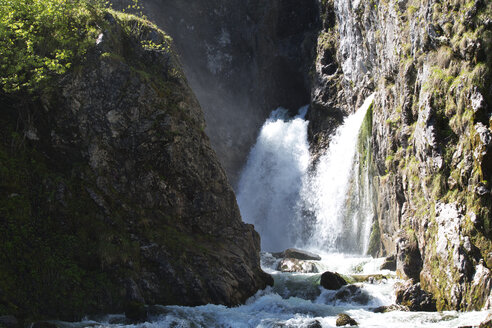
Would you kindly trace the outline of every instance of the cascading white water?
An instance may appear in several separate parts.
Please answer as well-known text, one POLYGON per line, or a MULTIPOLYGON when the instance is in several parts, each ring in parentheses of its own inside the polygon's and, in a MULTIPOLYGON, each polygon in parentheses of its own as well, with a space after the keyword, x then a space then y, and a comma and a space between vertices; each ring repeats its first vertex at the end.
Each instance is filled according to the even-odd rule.
POLYGON ((307 138, 307 128, 308 122, 304 118, 308 106, 301 108, 298 116, 288 120, 288 110, 281 108, 275 110, 263 126, 256 143, 251 152, 248 160, 240 179, 237 197, 242 216, 244 221, 255 225, 262 238, 262 249, 270 251, 276 251, 290 247, 295 243, 296 232, 293 226, 296 220, 295 206, 299 200, 299 189, 308 167, 309 161, 309 154, 307 138))
MULTIPOLYGON (((364 103, 354 114, 349 116, 336 131, 325 154, 321 156, 314 172, 305 177, 301 191, 302 205, 316 218, 312 228, 312 235, 307 244, 311 249, 336 251, 338 242, 349 246, 349 250, 357 249, 356 245, 351 245, 350 241, 363 242, 367 243, 369 231, 364 228, 368 225, 366 222, 368 217, 372 218, 372 214, 367 212, 368 208, 359 206, 362 199, 358 199, 355 211, 349 212, 347 206, 349 188, 352 182, 357 189, 361 186, 358 168, 355 164, 357 144, 360 128, 368 109, 373 102, 374 94, 366 99, 364 103), (360 239, 355 237, 348 241, 349 236, 342 240, 345 231, 354 237, 361 233, 365 235, 360 239)), ((358 190, 353 191, 364 197, 358 190)), ((364 249, 366 245, 360 245, 364 249)))
MULTIPOLYGON (((357 210, 349 213, 346 209, 349 187, 353 183, 359 189, 358 167, 354 166, 359 130, 367 110, 372 102, 374 96, 369 96, 355 114, 349 116, 337 130, 326 153, 321 156, 314 170, 308 171, 308 166, 310 162, 307 137, 307 122, 304 118, 307 107, 301 109, 301 114, 290 120, 286 120, 287 111, 283 109, 275 110, 262 128, 256 144, 253 148, 241 177, 237 194, 238 202, 244 221, 255 225, 262 238, 262 249, 268 251, 276 251, 294 246, 320 250, 336 250, 336 245, 343 237, 344 232, 354 228, 356 235, 363 235, 359 238, 350 238, 356 243, 367 243, 369 232, 366 222, 372 218, 371 213, 367 213, 369 206, 358 207, 359 201, 355 200, 357 210), (353 225, 347 221, 346 215, 351 215, 353 225)), ((363 252, 365 245, 361 247, 351 246, 352 251, 363 252)), ((361 193, 357 192, 359 199, 366 197, 361 193)))

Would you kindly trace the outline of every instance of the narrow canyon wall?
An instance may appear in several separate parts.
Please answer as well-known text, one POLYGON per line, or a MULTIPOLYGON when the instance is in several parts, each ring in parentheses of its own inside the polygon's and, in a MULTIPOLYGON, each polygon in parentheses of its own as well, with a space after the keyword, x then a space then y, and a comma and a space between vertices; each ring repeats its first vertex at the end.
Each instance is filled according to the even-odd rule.
POLYGON ((329 140, 329 135, 346 114, 354 110, 369 93, 376 91, 372 121, 372 159, 376 214, 371 243, 372 255, 398 254, 398 272, 402 277, 413 279, 434 295, 439 309, 477 309, 491 307, 492 267, 491 217, 492 145, 492 19, 492 3, 488 1, 471 1, 403 0, 395 1, 323 0, 322 5, 323 29, 318 38, 318 53, 313 84, 310 135, 313 151, 321 150, 329 140))

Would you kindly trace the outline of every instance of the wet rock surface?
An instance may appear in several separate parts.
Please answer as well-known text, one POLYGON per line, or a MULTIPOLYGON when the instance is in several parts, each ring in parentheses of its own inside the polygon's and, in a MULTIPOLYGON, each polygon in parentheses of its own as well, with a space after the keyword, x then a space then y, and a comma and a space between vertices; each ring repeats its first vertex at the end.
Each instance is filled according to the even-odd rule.
POLYGON ((485 320, 479 325, 479 328, 492 328, 492 313, 490 314, 489 314, 485 320))
POLYGON ((336 290, 341 288, 342 286, 347 285, 347 283, 343 277, 340 274, 327 271, 321 275, 320 284, 320 285, 326 289, 331 290, 336 290))
POLYGON ((397 242, 397 248, 396 269, 398 276, 404 279, 413 279, 419 282, 420 278, 420 273, 422 269, 422 261, 420 252, 415 235, 407 232, 401 232, 400 236, 397 242))
POLYGON ((357 322, 348 315, 346 314, 339 314, 336 320, 336 326, 357 326, 358 324, 357 322))
POLYGON ((363 287, 356 285, 347 285, 341 287, 339 291, 335 294, 334 298, 339 301, 347 303, 357 303, 363 305, 367 305, 370 300, 370 295, 365 291, 363 287))

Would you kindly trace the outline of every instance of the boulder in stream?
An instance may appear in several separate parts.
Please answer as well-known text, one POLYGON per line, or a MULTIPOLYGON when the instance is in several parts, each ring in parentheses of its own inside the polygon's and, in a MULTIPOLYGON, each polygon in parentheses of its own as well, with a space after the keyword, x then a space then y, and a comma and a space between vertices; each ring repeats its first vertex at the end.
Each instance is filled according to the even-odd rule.
POLYGON ((335 273, 329 271, 325 271, 322 275, 321 274, 320 285, 326 289, 332 290, 336 290, 347 284, 346 280, 339 274, 335 272, 335 273))
POLYGON ((353 326, 357 326, 358 324, 355 320, 348 315, 343 313, 342 313, 338 315, 336 322, 336 326, 344 326, 348 325, 353 326))
POLYGON ((300 260, 293 258, 283 258, 279 263, 277 269, 278 270, 282 272, 287 272, 310 273, 317 273, 318 271, 315 264, 311 262, 307 261, 300 260))
POLYGON ((306 251, 294 248, 290 248, 280 252, 276 253, 272 253, 272 257, 273 256, 277 258, 286 258, 302 260, 313 260, 318 261, 322 259, 319 255, 306 251))

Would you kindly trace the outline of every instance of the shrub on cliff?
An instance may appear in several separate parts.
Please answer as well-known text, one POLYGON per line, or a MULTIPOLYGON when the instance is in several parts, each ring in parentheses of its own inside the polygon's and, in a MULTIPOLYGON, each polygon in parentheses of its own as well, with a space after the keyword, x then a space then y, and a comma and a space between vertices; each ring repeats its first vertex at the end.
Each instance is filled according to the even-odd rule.
POLYGON ((33 91, 43 84, 48 82, 50 77, 64 73, 78 60, 83 57, 87 50, 97 37, 98 29, 95 19, 100 16, 105 4, 100 0, 0 0, 0 60, 0 84, 4 91, 8 92, 24 90, 33 91))

